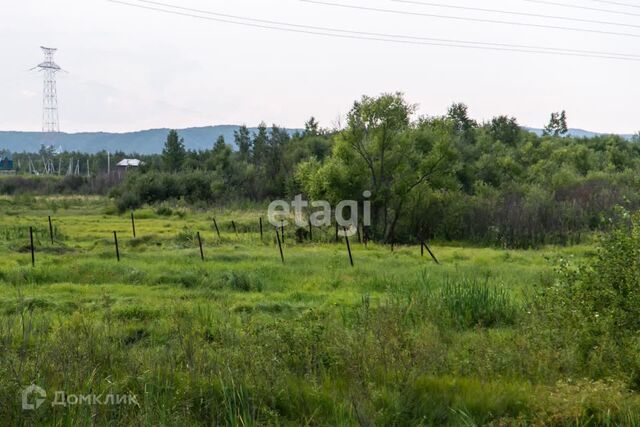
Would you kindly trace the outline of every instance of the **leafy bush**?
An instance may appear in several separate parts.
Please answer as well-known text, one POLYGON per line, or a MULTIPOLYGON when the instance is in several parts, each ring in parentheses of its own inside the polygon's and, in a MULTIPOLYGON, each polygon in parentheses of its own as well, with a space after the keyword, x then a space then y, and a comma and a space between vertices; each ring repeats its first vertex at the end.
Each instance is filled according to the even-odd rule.
MULTIPOLYGON (((207 204, 214 201, 214 194, 212 187, 216 174, 199 171, 193 171, 176 174, 161 172, 135 173, 129 173, 120 188, 113 192, 112 196, 116 199, 116 204, 121 213, 132 206, 137 207, 146 203, 151 204, 174 200, 184 199, 191 204, 201 202, 207 204)), ((158 208, 162 215, 168 214, 170 208, 158 208)))
POLYGON ((581 266, 575 271, 570 270, 566 263, 562 269, 562 283, 571 295, 585 319, 592 323, 606 326, 617 339, 640 332, 640 212, 631 215, 624 211, 615 228, 609 233, 605 234, 601 241, 601 246, 593 263, 581 266))
POLYGON ((583 369, 599 379, 620 368, 629 373, 628 379, 634 389, 640 389, 640 362, 637 357, 640 342, 640 213, 631 214, 620 209, 617 219, 612 219, 613 229, 601 237, 598 250, 593 258, 576 265, 568 259, 561 260, 558 270, 558 280, 553 286, 543 289, 534 301, 534 307, 542 320, 546 321, 554 340, 573 347, 583 369))
POLYGON ((157 215, 164 216, 170 216, 173 214, 173 210, 170 208, 166 206, 161 206, 157 208, 155 212, 157 215))
POLYGON ((95 191, 97 186, 102 190, 108 185, 83 176, 72 175, 63 177, 53 176, 18 176, 0 177, 0 194, 12 195, 29 194, 43 194, 48 195, 71 194, 88 194, 105 193, 103 191, 95 191), (99 184, 95 186, 92 184, 99 184))
POLYGON ((130 209, 135 209, 141 207, 141 202, 139 197, 135 193, 129 192, 124 192, 117 198, 116 205, 119 212, 122 213, 130 209))

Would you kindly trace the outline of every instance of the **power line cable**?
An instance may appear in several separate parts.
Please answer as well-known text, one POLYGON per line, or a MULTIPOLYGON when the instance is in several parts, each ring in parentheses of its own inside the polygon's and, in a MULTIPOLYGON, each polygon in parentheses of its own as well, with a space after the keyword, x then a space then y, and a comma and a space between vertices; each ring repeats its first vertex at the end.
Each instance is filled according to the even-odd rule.
POLYGON ((591 1, 602 3, 615 5, 627 7, 640 8, 640 5, 613 1, 605 0, 593 0, 591 1))
POLYGON ((607 25, 634 28, 640 28, 640 25, 629 24, 617 22, 605 21, 562 16, 551 15, 523 12, 508 11, 497 9, 491 9, 453 5, 412 0, 389 0, 387 1, 398 3, 434 7, 446 8, 458 10, 464 10, 480 12, 491 13, 506 15, 531 17, 538 18, 562 20, 576 22, 607 25))
POLYGON ((523 26, 537 28, 543 28, 577 32, 592 33, 636 38, 640 38, 640 34, 627 33, 571 27, 510 21, 482 18, 463 17, 450 15, 445 15, 417 12, 403 11, 391 9, 387 9, 353 5, 316 0, 298 0, 302 2, 327 6, 349 9, 361 10, 392 14, 414 16, 430 17, 461 21, 487 23, 510 25, 523 26))
POLYGON ((200 9, 190 8, 167 3, 150 0, 133 0, 140 3, 144 3, 197 13, 234 19, 261 23, 266 24, 332 32, 336 32, 366 36, 389 38, 394 38, 452 43, 459 43, 477 45, 487 45, 491 46, 528 49, 578 53, 612 56, 635 57, 640 57, 640 55, 608 52, 587 50, 527 45, 470 41, 425 37, 403 35, 383 33, 348 30, 328 27, 323 27, 295 24, 279 21, 251 18, 227 14, 200 9))
POLYGON ((360 35, 390 38, 398 38, 420 40, 455 43, 474 44, 516 48, 547 50, 590 54, 607 55, 634 57, 640 57, 640 55, 616 53, 597 51, 536 46, 532 45, 519 45, 513 44, 466 41, 451 39, 434 38, 371 32, 348 30, 334 28, 295 24, 285 22, 244 17, 236 15, 225 14, 201 9, 190 8, 152 0, 133 0, 140 3, 144 3, 181 10, 222 17, 283 26, 334 32, 348 33, 360 35))
MULTIPOLYGON (((640 55, 568 49, 480 42, 395 35, 387 35, 379 33, 372 33, 331 28, 309 26, 234 16, 208 11, 198 11, 198 13, 205 13, 217 16, 234 17, 230 19, 206 16, 132 3, 119 0, 105 0, 109 2, 137 8, 194 18, 257 28, 316 35, 338 38, 387 42, 414 45, 423 45, 514 52, 607 59, 631 61, 640 61, 640 55), (295 28, 278 27, 274 25, 290 26, 295 28), (253 22, 241 22, 241 19, 253 22), (344 33, 337 34, 331 32, 344 33)), ((137 0, 142 2, 163 5, 177 9, 197 11, 194 9, 190 9, 179 6, 147 0, 137 0)))
POLYGON ((522 1, 532 3, 548 5, 556 6, 574 9, 593 11, 620 15, 627 16, 640 16, 640 13, 633 13, 629 12, 598 8, 593 7, 570 4, 555 1, 543 0, 520 0, 522 1))

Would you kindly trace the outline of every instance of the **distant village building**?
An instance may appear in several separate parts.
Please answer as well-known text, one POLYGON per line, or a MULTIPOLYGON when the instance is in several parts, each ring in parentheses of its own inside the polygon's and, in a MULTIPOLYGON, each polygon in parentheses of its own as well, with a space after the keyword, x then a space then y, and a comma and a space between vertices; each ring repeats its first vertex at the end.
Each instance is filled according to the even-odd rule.
POLYGON ((4 155, 0 156, 0 173, 5 173, 3 174, 11 173, 15 173, 14 167, 14 163, 10 155, 4 155))
POLYGON ((145 164, 141 160, 135 159, 124 159, 118 163, 116 165, 119 170, 126 170, 130 168, 137 168, 145 164))

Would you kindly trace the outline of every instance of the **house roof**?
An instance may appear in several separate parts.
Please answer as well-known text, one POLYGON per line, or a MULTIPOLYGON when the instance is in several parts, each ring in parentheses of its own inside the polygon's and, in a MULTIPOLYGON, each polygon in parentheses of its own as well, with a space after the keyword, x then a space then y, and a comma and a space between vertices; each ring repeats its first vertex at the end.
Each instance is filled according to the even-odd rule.
POLYGON ((138 167, 144 164, 145 163, 137 159, 124 159, 118 163, 117 164, 118 167, 138 167))

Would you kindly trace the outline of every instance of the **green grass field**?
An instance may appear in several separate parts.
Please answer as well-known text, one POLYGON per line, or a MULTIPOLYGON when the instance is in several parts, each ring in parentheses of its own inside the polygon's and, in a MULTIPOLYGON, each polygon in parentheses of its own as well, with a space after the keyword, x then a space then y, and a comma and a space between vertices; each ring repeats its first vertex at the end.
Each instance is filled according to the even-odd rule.
POLYGON ((263 240, 258 231, 258 208, 202 211, 174 207, 171 213, 147 208, 136 212, 137 238, 133 239, 129 215, 117 215, 107 198, 0 198, 0 416, 7 425, 401 425, 640 425, 640 399, 618 378, 595 380, 577 367, 570 347, 559 348, 531 312, 530 305, 537 288, 554 283, 554 267, 562 257, 587 258, 593 250, 590 246, 520 251, 433 244, 440 266, 417 247, 364 246, 352 240, 355 267, 350 267, 345 242, 333 242, 332 230, 316 230, 314 237, 323 243, 296 242, 293 230, 287 231, 284 247, 285 264, 281 263, 273 228, 266 225, 263 240), (21 389, 33 383, 47 390, 47 400, 36 410, 21 409, 21 389), (137 404, 74 403, 73 395, 135 395, 137 404), (32 268, 28 226, 35 227, 36 266, 32 268), (57 390, 71 396, 66 405, 51 405, 57 390), (116 260, 112 231, 118 231, 121 261, 116 260), (201 232, 206 260, 202 263, 195 234, 201 232), (47 216, 52 214, 56 241, 50 243, 47 216), (222 235, 219 239, 211 221, 215 215, 222 235), (231 220, 236 221, 239 233, 232 231, 231 220))

